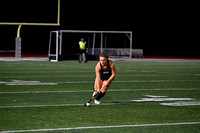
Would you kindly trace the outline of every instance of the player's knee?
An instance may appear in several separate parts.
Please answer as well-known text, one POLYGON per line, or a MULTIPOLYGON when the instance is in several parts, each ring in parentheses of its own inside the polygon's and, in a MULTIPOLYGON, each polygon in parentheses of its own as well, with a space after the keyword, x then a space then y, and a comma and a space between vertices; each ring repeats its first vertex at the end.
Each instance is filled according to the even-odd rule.
POLYGON ((96 91, 96 86, 94 86, 94 90, 96 91))
POLYGON ((108 87, 104 87, 106 88, 102 88, 100 91, 103 93, 107 93, 106 92, 108 89, 108 87))

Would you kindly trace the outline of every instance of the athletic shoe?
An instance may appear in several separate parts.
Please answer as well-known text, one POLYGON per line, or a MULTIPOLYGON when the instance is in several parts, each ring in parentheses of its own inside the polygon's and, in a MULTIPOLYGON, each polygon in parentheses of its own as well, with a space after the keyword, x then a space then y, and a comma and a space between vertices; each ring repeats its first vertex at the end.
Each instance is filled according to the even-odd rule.
POLYGON ((102 103, 101 102, 97 100, 94 100, 94 103, 98 105, 102 103))

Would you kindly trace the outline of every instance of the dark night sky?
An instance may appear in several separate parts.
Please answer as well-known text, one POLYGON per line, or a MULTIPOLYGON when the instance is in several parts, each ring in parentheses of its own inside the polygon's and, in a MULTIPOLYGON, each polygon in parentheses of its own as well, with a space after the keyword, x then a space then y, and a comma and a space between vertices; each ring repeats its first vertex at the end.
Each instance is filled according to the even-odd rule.
MULTIPOLYGON (((196 15, 197 8, 191 8, 191 6, 186 3, 144 3, 140 4, 131 2, 121 1, 117 2, 97 1, 88 2, 82 1, 72 1, 61 0, 61 21, 60 19, 61 26, 57 27, 27 26, 22 26, 21 32, 22 42, 22 53, 38 53, 47 54, 48 48, 49 34, 51 30, 127 30, 133 32, 133 48, 138 48, 143 49, 145 55, 158 55, 181 56, 200 56, 200 52, 198 52, 198 47, 199 41, 197 41, 197 19, 196 15)), ((48 0, 27 0, 22 4, 13 1, 16 7, 20 7, 19 10, 13 7, 8 6, 10 2, 4 1, 2 5, 7 8, 0 8, 0 22, 10 21, 27 22, 57 22, 57 0, 52 0, 51 2, 48 0), (37 2, 40 3, 38 6, 37 2)), ((6 50, 15 49, 15 39, 18 26, 4 26, 0 25, 0 50, 6 50)))

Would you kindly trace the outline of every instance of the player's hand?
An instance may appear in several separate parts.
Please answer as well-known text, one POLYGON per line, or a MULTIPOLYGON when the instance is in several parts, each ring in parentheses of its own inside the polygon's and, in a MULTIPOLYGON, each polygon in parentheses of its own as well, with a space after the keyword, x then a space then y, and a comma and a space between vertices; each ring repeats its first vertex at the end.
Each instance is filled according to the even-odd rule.
POLYGON ((104 85, 105 87, 109 87, 109 83, 111 82, 106 81, 104 85))
POLYGON ((95 90, 99 93, 100 93, 100 89, 95 90))

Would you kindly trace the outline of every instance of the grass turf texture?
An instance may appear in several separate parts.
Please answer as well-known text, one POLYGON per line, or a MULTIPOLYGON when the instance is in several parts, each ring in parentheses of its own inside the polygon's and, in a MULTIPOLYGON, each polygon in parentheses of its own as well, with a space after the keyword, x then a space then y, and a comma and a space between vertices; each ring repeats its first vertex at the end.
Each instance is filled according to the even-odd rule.
MULTIPOLYGON (((117 70, 117 75, 105 97, 101 101, 104 103, 111 103, 111 105, 106 105, 94 106, 93 104, 89 107, 80 106, 79 104, 84 104, 92 96, 95 74, 94 69, 97 62, 93 61, 86 64, 80 64, 77 62, 59 62, 55 63, 49 62, 0 62, 0 68, 0 131, 15 130, 45 129, 76 127, 99 126, 127 125, 142 124, 170 123, 189 122, 200 122, 200 106, 183 106, 177 107, 160 105, 160 102, 149 102, 137 103, 130 100, 137 100, 141 98, 147 98, 143 95, 149 95, 166 96, 176 98, 192 98, 196 101, 200 101, 200 63, 147 62, 115 62, 117 70), (57 83, 57 85, 7 85, 1 82, 12 82, 12 80, 35 81, 39 81, 42 83, 57 83), (13 107, 9 108, 6 106, 33 106, 35 105, 47 105, 49 106, 37 107, 13 107), (76 106, 62 106, 62 104, 73 104, 76 106)), ((199 131, 200 125, 180 125, 168 126, 146 127, 127 127, 119 128, 97 129, 87 129, 67 131, 58 131, 61 132, 128 132, 147 132, 151 131, 160 132, 192 132, 199 131)))

